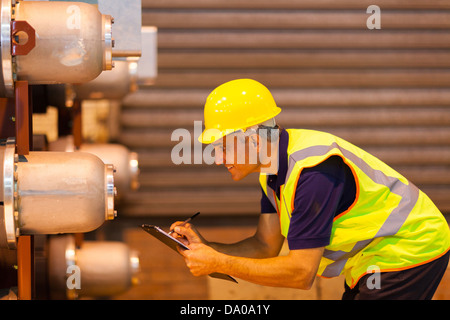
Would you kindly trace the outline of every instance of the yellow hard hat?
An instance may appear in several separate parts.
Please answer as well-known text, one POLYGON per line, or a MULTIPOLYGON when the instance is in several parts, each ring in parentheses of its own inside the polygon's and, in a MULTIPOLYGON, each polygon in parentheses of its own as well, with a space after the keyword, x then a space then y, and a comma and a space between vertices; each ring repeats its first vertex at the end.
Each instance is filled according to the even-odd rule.
POLYGON ((204 109, 204 113, 205 129, 198 139, 201 142, 207 144, 211 143, 230 133, 259 124, 274 117, 282 111, 276 104, 269 90, 263 85, 255 80, 247 79, 237 79, 225 83, 213 90, 207 98, 204 109))

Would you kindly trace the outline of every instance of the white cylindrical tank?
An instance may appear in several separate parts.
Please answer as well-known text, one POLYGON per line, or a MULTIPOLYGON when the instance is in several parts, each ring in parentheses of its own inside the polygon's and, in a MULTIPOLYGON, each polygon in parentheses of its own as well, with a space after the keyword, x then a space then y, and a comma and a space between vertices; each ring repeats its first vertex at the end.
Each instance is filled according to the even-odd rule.
POLYGON ((21 234, 40 234, 79 233, 92 231, 102 225, 105 220, 114 219, 114 189, 113 166, 104 164, 98 157, 91 154, 79 152, 75 153, 53 152, 30 152, 29 155, 19 157, 16 170, 17 190, 15 199, 18 216, 17 224, 21 234))
POLYGON ((125 60, 114 60, 114 69, 106 73, 102 73, 95 79, 89 82, 72 86, 77 98, 78 100, 100 99, 116 99, 121 100, 129 93, 137 90, 136 79, 136 71, 133 67, 136 63, 136 62, 125 60))
POLYGON ((95 241, 85 241, 79 250, 76 250, 76 264, 80 269, 82 281, 79 296, 90 297, 113 296, 128 290, 132 285, 134 276, 137 271, 139 265, 139 261, 136 253, 128 248, 128 246, 121 242, 95 241))
POLYGON ((36 37, 35 47, 26 55, 16 55, 16 72, 18 80, 27 80, 31 84, 79 83, 83 83, 94 79, 104 70, 110 70, 112 66, 112 47, 113 43, 111 30, 112 20, 111 16, 101 14, 96 6, 80 2, 38 1, 19 1, 15 7, 15 20, 25 20, 35 29, 36 37))
MULTIPOLYGON (((138 160, 138 155, 136 152, 132 152, 126 147, 120 144, 108 143, 82 143, 78 151, 91 153, 97 156, 106 164, 113 164, 116 171, 114 177, 114 183, 118 193, 118 199, 120 199, 121 195, 131 190, 137 190, 139 187, 139 176, 140 172, 138 160)), ((74 145, 73 136, 67 136, 65 137, 61 137, 57 140, 49 143, 49 151, 57 151, 72 152, 77 151, 74 145)))
POLYGON ((109 143, 108 144, 94 143, 81 144, 79 151, 91 153, 99 157, 106 164, 113 164, 116 170, 115 175, 115 185, 118 191, 118 196, 122 192, 138 189, 139 185, 138 176, 139 176, 138 155, 136 152, 130 152, 129 149, 122 145, 109 143))
POLYGON ((48 240, 48 275, 50 298, 55 299, 67 299, 101 297, 107 297, 116 295, 124 292, 137 282, 137 273, 139 270, 139 258, 137 252, 129 248, 126 244, 116 241, 83 241, 80 248, 75 246, 75 237, 72 235, 59 235, 55 236, 50 236, 48 240))

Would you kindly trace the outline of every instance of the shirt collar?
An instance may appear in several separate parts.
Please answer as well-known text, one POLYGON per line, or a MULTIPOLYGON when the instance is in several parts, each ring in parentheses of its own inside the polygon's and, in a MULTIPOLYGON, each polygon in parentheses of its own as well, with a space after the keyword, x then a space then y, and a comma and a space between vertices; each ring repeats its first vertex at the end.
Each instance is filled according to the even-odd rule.
POLYGON ((288 165, 288 161, 287 152, 289 140, 289 135, 286 130, 282 129, 280 133, 279 143, 278 150, 278 169, 277 174, 269 175, 268 178, 268 185, 278 193, 280 189, 280 186, 284 184, 286 177, 288 165))
POLYGON ((279 147, 279 166, 277 174, 278 178, 277 179, 277 185, 283 185, 286 177, 288 165, 288 161, 287 152, 289 140, 289 136, 288 132, 284 129, 282 129, 280 134, 279 147))

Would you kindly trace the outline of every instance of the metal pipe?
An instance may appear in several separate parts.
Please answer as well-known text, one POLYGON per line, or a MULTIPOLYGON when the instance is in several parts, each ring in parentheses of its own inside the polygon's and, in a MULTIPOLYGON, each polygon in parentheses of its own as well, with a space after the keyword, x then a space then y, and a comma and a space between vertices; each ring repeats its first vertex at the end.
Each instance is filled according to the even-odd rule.
POLYGON ((91 231, 101 226, 105 220, 111 220, 115 218, 114 199, 116 192, 114 184, 114 167, 110 165, 105 165, 103 161, 93 154, 82 152, 71 153, 59 152, 32 152, 24 156, 19 156, 14 153, 15 145, 13 139, 0 141, 0 176, 2 183, 0 189, 0 247, 16 249, 16 237, 21 235, 69 233, 81 233, 91 231))
POLYGON ((28 156, 20 157, 17 166, 17 207, 19 215, 18 222, 21 234, 48 234, 86 232, 91 231, 102 225, 104 221, 114 219, 114 187, 113 166, 104 164, 98 157, 88 153, 30 152, 28 156))
POLYGON ((27 80, 31 84, 82 83, 95 79, 104 70, 110 70, 112 66, 112 18, 108 15, 102 15, 95 6, 80 2, 19 1, 15 7, 15 20, 24 20, 34 28, 36 33, 36 45, 27 55, 15 56, 17 80, 27 80))
POLYGON ((75 237, 72 235, 59 235, 57 236, 50 236, 48 240, 48 276, 50 296, 51 299, 74 299, 86 297, 107 297, 116 295, 124 292, 137 282, 137 274, 139 270, 139 259, 138 254, 135 250, 131 250, 126 244, 116 241, 84 241, 80 248, 75 246, 75 237))
MULTIPOLYGON (((138 155, 136 152, 132 152, 126 147, 120 144, 108 143, 82 143, 78 151, 91 153, 97 156, 106 164, 113 164, 116 170, 114 177, 115 181, 115 185, 117 189, 119 199, 123 193, 124 194, 132 190, 137 190, 139 187, 139 177, 140 171, 139 166, 138 155)), ((55 141, 49 143, 49 151, 59 151, 72 152, 77 151, 74 145, 74 141, 73 136, 65 136, 67 137, 62 137, 55 141)))

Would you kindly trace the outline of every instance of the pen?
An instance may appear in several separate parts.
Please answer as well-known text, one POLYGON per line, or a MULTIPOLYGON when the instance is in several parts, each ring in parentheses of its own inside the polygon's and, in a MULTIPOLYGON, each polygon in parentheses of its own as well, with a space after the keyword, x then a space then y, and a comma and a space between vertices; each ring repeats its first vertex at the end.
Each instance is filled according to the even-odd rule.
MULTIPOLYGON (((193 219, 198 215, 201 213, 199 212, 196 213, 190 217, 181 224, 180 225, 180 226, 184 226, 185 224, 189 222, 193 219)), ((174 231, 175 230, 172 230, 167 234, 171 235, 174 231)))

